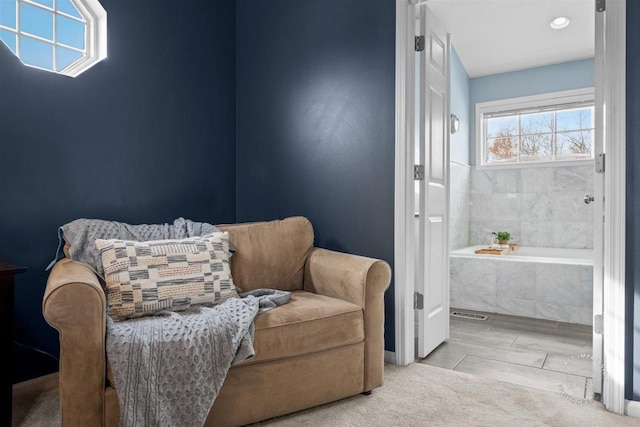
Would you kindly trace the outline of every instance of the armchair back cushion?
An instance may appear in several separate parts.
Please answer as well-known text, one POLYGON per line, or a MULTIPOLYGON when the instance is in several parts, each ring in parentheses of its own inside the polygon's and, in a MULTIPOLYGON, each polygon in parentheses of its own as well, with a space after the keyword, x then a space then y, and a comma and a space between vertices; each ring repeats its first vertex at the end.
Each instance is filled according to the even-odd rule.
POLYGON ((311 223, 306 217, 291 217, 283 220, 227 225, 218 225, 218 228, 229 233, 229 238, 236 251, 231 259, 231 270, 235 286, 243 292, 261 288, 277 289, 291 291, 303 289, 305 263, 313 247, 314 241, 314 231, 311 223))

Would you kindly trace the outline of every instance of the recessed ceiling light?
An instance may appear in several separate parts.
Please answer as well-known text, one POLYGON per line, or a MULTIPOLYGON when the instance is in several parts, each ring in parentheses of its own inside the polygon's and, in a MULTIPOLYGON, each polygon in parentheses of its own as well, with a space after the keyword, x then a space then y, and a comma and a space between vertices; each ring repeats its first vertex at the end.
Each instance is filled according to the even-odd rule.
POLYGON ((570 22, 570 19, 566 17, 562 16, 561 16, 552 20, 550 23, 551 28, 556 29, 560 29, 564 28, 568 26, 570 22))

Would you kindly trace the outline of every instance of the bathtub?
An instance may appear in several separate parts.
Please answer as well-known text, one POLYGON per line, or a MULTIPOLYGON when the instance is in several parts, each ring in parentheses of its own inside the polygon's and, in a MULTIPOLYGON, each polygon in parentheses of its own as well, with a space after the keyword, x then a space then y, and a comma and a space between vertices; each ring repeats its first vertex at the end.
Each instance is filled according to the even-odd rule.
POLYGON ((489 247, 486 245, 478 245, 456 250, 451 252, 451 257, 472 258, 485 258, 496 259, 497 256, 501 261, 534 262, 577 265, 593 265, 593 249, 587 249, 544 248, 538 247, 522 247, 506 255, 497 255, 475 254, 475 250, 489 247))
POLYGON ((475 249, 488 247, 482 244, 452 251, 450 255, 451 308, 473 310, 566 322, 584 324, 592 324, 593 299, 593 249, 573 249, 522 247, 506 255, 474 254, 475 249))

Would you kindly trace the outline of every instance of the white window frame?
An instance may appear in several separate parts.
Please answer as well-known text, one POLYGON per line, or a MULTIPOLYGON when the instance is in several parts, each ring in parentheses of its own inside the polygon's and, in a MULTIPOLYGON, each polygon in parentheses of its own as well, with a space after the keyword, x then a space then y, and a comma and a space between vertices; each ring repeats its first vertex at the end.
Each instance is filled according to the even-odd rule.
POLYGON ((486 145, 483 140, 484 130, 483 114, 523 109, 527 109, 582 102, 595 102, 595 89, 591 88, 554 92, 529 96, 481 102, 475 104, 476 158, 476 169, 497 169, 558 166, 577 165, 586 165, 593 164, 594 159, 558 160, 550 160, 489 164, 485 164, 486 145))
POLYGON ((98 0, 71 0, 81 14, 87 22, 87 27, 85 44, 87 50, 85 58, 79 61, 66 68, 64 74, 72 77, 76 77, 107 57, 107 13, 98 0))
MULTIPOLYGON (((107 13, 98 0, 70 0, 83 18, 85 25, 85 49, 79 49, 56 42, 55 37, 55 19, 54 23, 54 38, 53 42, 41 38, 37 36, 26 33, 24 35, 30 38, 54 45, 60 46, 83 54, 83 57, 63 69, 58 71, 22 63, 30 67, 71 77, 76 77, 107 57, 107 13)), ((17 35, 15 55, 20 59, 20 45, 19 36, 23 34, 20 28, 20 6, 16 4, 16 29, 5 27, 0 24, 0 29, 8 31, 17 35)), ((19 0, 22 2, 76 21, 81 22, 78 18, 66 14, 56 9, 52 9, 30 0, 19 0)))

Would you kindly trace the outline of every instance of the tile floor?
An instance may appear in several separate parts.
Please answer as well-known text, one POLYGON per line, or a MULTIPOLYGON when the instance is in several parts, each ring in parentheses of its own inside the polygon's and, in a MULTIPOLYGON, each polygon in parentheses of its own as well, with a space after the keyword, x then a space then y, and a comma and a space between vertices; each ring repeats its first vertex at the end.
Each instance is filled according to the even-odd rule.
POLYGON ((582 399, 592 399, 591 383, 592 375, 592 341, 591 326, 565 323, 561 322, 465 310, 451 310, 488 316, 488 320, 477 320, 450 316, 450 339, 443 343, 427 357, 418 361, 422 363, 531 387, 549 392, 560 393, 582 399))

